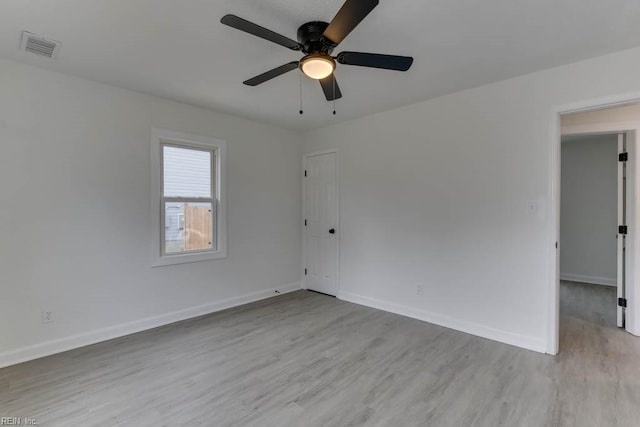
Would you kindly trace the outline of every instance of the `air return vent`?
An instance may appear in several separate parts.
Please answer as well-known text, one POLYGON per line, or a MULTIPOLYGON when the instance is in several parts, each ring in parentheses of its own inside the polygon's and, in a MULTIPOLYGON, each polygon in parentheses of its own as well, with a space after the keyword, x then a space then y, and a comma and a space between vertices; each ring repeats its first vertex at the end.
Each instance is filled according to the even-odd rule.
POLYGON ((62 44, 54 40, 46 39, 42 36, 25 31, 22 32, 21 49, 42 56, 50 58, 55 58, 62 44))

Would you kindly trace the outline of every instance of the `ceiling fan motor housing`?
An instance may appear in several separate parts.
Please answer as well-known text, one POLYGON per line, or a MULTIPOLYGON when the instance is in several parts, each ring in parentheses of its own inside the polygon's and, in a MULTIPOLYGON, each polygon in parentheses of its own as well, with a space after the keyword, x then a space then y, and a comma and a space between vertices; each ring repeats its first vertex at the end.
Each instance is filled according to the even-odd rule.
POLYGON ((307 54, 316 53, 321 53, 329 55, 333 50, 334 46, 323 38, 323 34, 325 30, 329 25, 328 23, 320 21, 311 21, 313 22, 308 22, 299 27, 297 34, 297 38, 300 44, 303 46, 302 51, 307 54))

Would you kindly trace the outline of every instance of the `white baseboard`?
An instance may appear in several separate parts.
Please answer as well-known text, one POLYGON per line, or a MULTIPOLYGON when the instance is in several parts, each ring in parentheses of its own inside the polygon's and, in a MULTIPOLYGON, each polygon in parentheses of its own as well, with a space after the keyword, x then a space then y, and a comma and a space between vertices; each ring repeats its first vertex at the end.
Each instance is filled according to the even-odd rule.
POLYGON ((539 338, 517 334, 510 332, 486 326, 476 323, 453 318, 444 314, 429 312, 398 304, 359 295, 347 292, 340 292, 338 298, 345 301, 390 312, 423 321, 488 339, 534 351, 542 353, 546 353, 547 350, 545 341, 539 338))
POLYGON ((120 337, 180 321, 208 314, 295 291, 301 289, 301 282, 295 282, 285 286, 252 293, 228 299, 138 320, 105 328, 20 348, 0 353, 0 368, 28 361, 120 337))
POLYGON ((574 274, 564 273, 560 273, 560 280, 586 283, 602 285, 611 286, 617 287, 617 282, 616 278, 609 278, 593 276, 578 275, 574 274))

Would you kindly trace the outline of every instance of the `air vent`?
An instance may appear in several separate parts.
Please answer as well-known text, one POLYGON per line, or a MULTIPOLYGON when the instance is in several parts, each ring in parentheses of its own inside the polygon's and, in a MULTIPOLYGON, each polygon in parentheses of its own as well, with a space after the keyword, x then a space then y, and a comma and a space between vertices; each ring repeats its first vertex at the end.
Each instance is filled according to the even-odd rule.
POLYGON ((39 35, 25 31, 23 31, 21 43, 21 49, 38 55, 50 58, 55 58, 62 44, 63 43, 48 39, 46 39, 39 35))

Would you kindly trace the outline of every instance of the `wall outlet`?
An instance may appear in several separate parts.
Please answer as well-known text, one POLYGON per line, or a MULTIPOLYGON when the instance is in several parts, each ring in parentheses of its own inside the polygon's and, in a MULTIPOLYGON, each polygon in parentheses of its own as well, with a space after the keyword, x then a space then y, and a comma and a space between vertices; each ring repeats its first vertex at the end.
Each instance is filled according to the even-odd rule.
POLYGON ((416 288, 416 295, 420 295, 418 296, 424 295, 423 285, 419 284, 416 288))
POLYGON ((41 320, 43 324, 51 323, 54 322, 54 311, 50 309, 43 309, 41 315, 41 320))

